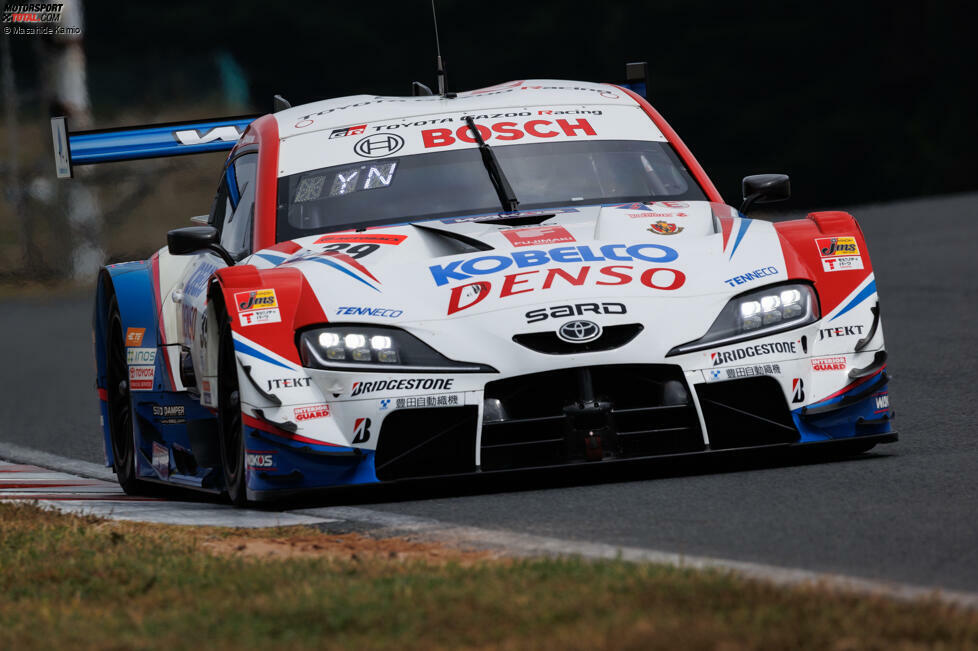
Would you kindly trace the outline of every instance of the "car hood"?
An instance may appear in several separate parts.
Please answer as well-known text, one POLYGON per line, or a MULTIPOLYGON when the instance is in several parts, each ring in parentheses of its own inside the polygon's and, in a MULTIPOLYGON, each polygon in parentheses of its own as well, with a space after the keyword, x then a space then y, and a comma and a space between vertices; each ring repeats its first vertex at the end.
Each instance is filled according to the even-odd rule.
POLYGON ((496 312, 524 323, 529 309, 587 302, 625 302, 630 314, 645 311, 642 322, 673 315, 672 321, 702 334, 731 294, 787 279, 780 240, 771 223, 743 218, 731 207, 702 200, 562 208, 491 215, 449 218, 306 237, 255 254, 250 261, 261 269, 273 266, 298 268, 311 286, 330 322, 354 321, 415 326, 419 330, 438 331, 437 322, 466 320, 496 312))

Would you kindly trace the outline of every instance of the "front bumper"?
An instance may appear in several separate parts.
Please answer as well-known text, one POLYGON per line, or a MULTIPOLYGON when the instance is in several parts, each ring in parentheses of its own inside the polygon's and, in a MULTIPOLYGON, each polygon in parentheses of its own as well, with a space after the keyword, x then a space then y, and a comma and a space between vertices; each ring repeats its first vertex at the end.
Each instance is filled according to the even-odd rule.
POLYGON ((881 442, 895 441, 889 408, 880 410, 880 396, 886 396, 886 377, 883 371, 840 395, 830 408, 806 413, 806 408, 791 410, 781 381, 766 375, 719 382, 697 382, 695 373, 684 372, 680 366, 667 364, 619 364, 569 368, 498 379, 485 384, 483 391, 468 391, 458 404, 393 410, 365 425, 374 428, 375 449, 318 446, 281 438, 272 430, 247 427, 249 494, 252 499, 336 486, 585 464, 638 459, 678 457, 748 449, 770 449, 853 440, 881 442))

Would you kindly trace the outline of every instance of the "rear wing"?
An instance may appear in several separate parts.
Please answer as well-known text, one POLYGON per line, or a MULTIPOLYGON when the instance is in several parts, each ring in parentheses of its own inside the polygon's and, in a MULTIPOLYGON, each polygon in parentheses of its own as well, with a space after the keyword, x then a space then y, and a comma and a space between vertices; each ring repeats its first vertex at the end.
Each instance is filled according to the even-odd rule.
POLYGON ((164 157, 228 150, 233 147, 245 129, 258 115, 240 116, 109 129, 69 132, 66 117, 51 118, 52 134, 57 178, 72 178, 74 166, 107 162, 164 157))

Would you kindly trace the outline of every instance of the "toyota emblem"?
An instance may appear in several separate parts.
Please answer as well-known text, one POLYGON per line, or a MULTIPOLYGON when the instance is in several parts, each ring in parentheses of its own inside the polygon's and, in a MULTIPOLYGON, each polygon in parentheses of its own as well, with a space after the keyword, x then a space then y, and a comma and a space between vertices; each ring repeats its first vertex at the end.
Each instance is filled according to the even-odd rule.
POLYGON ((400 136, 396 134, 374 134, 361 139, 354 145, 354 151, 361 156, 371 158, 377 158, 391 155, 400 150, 404 144, 404 139, 400 136))
POLYGON ((557 331, 557 336, 562 340, 571 343, 584 343, 592 341, 600 337, 602 333, 602 327, 593 322, 582 320, 575 320, 563 324, 557 331))

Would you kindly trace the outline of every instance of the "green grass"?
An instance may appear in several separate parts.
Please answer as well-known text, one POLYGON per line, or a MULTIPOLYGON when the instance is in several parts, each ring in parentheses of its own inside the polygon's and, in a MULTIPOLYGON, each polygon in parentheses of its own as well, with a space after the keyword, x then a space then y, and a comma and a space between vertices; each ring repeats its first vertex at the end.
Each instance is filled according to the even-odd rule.
POLYGON ((257 532, 116 523, 46 512, 31 506, 0 503, 0 649, 51 648, 283 648, 459 648, 471 647, 557 649, 627 648, 644 649, 849 649, 978 648, 978 614, 933 603, 905 603, 836 594, 818 588, 786 589, 721 574, 643 564, 542 559, 523 560, 503 559, 398 541, 374 541, 297 529, 257 532), (273 537, 284 550, 289 540, 300 540, 308 554, 269 559, 240 551, 273 537))

